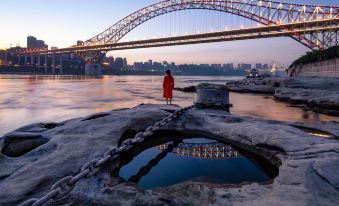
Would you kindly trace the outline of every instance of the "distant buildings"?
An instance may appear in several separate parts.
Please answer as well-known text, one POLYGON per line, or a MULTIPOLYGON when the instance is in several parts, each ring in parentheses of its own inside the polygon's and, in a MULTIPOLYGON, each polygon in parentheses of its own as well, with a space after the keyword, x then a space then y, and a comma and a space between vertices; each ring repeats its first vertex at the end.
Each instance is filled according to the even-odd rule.
POLYGON ((5 50, 0 49, 0 65, 6 64, 7 60, 7 51, 5 50))
POLYGON ((115 67, 118 69, 123 69, 124 65, 124 59, 120 57, 119 57, 115 59, 115 67))
POLYGON ((257 63, 255 67, 255 69, 260 70, 264 69, 263 68, 263 67, 262 63, 257 63))
POLYGON ((27 48, 36 48, 36 44, 37 38, 36 38, 32 36, 28 36, 27 39, 27 48))
POLYGON ((242 64, 238 64, 238 70, 251 70, 252 69, 252 65, 251 64, 247 64, 243 63, 242 64))
POLYGON ((211 64, 211 67, 218 69, 221 69, 222 67, 222 65, 220 64, 211 64))
POLYGON ((265 70, 269 70, 269 65, 268 64, 264 64, 262 69, 265 70))
MULTIPOLYGON (((180 70, 181 65, 177 66, 174 62, 162 61, 164 62, 158 62, 151 60, 146 61, 148 62, 135 62, 131 65, 128 65, 126 58, 116 58, 114 62, 114 57, 109 57, 105 61, 110 63, 109 64, 111 68, 116 68, 120 70, 129 70, 145 72, 162 72, 168 69, 173 70, 180 70)), ((250 71, 252 68, 252 64, 245 63, 241 63, 236 66, 232 63, 228 63, 226 64, 201 64, 197 65, 193 64, 187 65, 189 64, 184 64, 186 68, 193 67, 191 68, 211 69, 218 70, 222 72, 245 71, 250 71)), ((254 68, 261 71, 265 69, 269 70, 270 64, 256 63, 254 68)))
POLYGON ((38 40, 36 37, 32 36, 28 36, 27 39, 27 48, 30 49, 48 49, 48 44, 47 46, 43 40, 38 40))

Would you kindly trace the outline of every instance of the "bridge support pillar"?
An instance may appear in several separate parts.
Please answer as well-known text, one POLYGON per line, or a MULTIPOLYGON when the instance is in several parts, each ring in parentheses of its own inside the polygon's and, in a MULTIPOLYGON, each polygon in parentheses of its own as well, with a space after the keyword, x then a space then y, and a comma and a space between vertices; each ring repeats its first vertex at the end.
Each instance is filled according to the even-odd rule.
POLYGON ((62 57, 63 59, 62 55, 62 53, 59 57, 60 59, 60 74, 63 74, 63 62, 62 57))
POLYGON ((45 73, 48 73, 48 57, 47 59, 48 55, 46 52, 45 57, 45 73))
POLYGON ((199 84, 197 87, 197 101, 195 102, 195 106, 199 108, 207 108, 220 109, 224 110, 229 111, 229 108, 232 106, 229 101, 229 90, 226 86, 222 85, 212 84, 202 83, 204 84, 199 84))
POLYGON ((32 67, 34 67, 34 62, 35 64, 34 60, 34 56, 35 55, 31 54, 31 61, 30 62, 32 67))
POLYGON ((91 63, 86 63, 85 68, 85 75, 93 75, 97 76, 98 75, 102 75, 102 66, 101 64, 91 63))
POLYGON ((38 59, 37 68, 40 69, 41 62, 40 55, 40 54, 37 55, 38 59))
POLYGON ((55 55, 53 52, 52 57, 52 73, 55 74, 55 55))
POLYGON ((27 63, 27 55, 25 55, 24 60, 24 65, 28 64, 27 63))
POLYGON ((19 54, 18 56, 18 65, 20 65, 21 60, 21 56, 19 54))

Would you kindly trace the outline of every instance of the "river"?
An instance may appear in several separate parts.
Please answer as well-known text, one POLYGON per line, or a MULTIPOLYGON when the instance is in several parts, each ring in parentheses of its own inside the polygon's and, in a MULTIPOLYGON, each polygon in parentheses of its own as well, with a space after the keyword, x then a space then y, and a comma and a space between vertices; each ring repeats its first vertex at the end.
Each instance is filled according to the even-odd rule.
MULTIPOLYGON (((106 111, 119 108, 128 108, 136 106, 142 103, 149 103, 160 104, 164 103, 162 96, 162 77, 158 76, 104 76, 100 78, 94 78, 74 76, 30 76, 8 75, 0 75, 0 136, 17 128, 27 124, 39 122, 57 122, 72 118, 85 116, 94 113, 106 111)), ((234 107, 230 110, 233 114, 285 121, 302 122, 306 123, 311 122, 318 122, 339 121, 339 117, 333 117, 303 110, 299 108, 290 107, 285 103, 277 102, 269 95, 248 94, 230 93, 230 100, 234 107)), ((204 82, 217 83, 221 84, 228 80, 239 79, 243 77, 197 77, 181 76, 176 78, 176 87, 183 87, 198 84, 204 82)), ((196 93, 184 93, 176 91, 174 93, 175 98, 174 103, 184 107, 192 104, 196 97, 196 93)))

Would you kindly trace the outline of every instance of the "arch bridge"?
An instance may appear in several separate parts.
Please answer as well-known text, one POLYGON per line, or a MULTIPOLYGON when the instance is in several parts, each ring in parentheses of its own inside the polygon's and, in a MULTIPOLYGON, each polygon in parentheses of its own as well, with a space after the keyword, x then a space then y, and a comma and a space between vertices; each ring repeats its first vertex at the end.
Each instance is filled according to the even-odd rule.
MULTIPOLYGON (((78 55, 88 63, 94 63, 101 59, 108 51, 130 49, 168 46, 203 43, 252 39, 287 36, 299 42, 310 49, 318 49, 322 50, 335 45, 339 45, 339 6, 327 6, 280 2, 276 1, 262 0, 165 0, 141 9, 129 15, 99 34, 78 45, 60 49, 46 50, 41 50, 31 49, 20 51, 17 55, 26 56, 32 56, 37 55, 40 62, 40 55, 50 55, 54 58, 55 55, 68 53, 72 53, 78 55), (120 42, 120 40, 135 28, 152 19, 165 14, 183 10, 209 10, 227 13, 239 16, 259 23, 261 26, 257 27, 196 34, 136 41, 120 42)), ((51 67, 55 67, 54 59, 51 67)))

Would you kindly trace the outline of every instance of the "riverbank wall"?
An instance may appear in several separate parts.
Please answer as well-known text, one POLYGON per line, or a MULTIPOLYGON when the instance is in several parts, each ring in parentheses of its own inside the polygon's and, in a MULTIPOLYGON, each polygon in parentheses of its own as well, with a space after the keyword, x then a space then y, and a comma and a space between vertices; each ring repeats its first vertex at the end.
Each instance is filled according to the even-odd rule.
POLYGON ((334 59, 307 64, 303 65, 299 65, 292 68, 290 68, 288 72, 290 77, 316 76, 325 77, 339 77, 339 58, 335 58, 337 59, 334 59))

